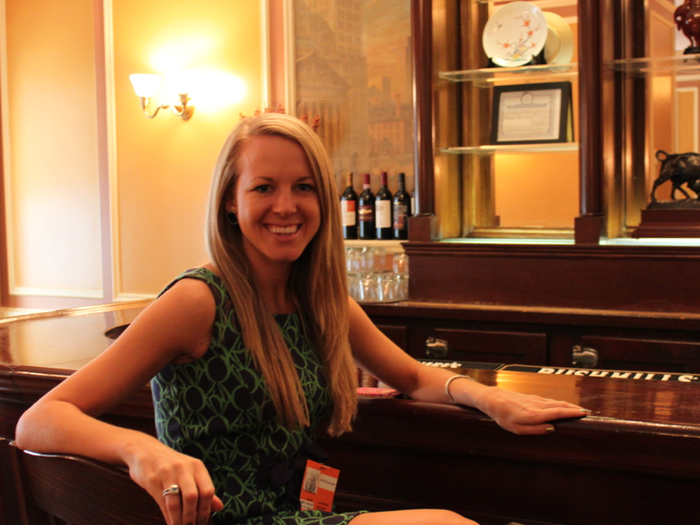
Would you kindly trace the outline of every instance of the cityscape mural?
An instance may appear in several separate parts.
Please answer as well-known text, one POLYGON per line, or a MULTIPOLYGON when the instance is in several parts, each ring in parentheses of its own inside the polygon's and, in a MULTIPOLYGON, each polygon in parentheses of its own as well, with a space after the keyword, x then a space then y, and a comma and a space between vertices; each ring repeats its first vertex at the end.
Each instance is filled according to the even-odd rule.
POLYGON ((352 171, 356 188, 360 187, 362 174, 371 172, 373 189, 378 188, 380 171, 388 171, 391 191, 397 188, 397 173, 405 172, 408 192, 413 188, 414 157, 410 0, 295 0, 294 5, 295 55, 296 61, 296 114, 318 123, 317 131, 330 153, 339 186, 346 186, 341 174, 352 171))

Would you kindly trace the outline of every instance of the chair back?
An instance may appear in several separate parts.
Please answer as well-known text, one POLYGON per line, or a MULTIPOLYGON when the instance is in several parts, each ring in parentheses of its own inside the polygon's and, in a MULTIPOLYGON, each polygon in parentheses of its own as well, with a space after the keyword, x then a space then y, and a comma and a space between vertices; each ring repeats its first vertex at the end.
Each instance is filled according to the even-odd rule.
POLYGON ((61 523, 68 525, 166 525, 159 507, 149 494, 132 480, 125 469, 87 458, 77 456, 53 454, 41 454, 17 449, 19 476, 22 481, 25 502, 30 525, 61 523))

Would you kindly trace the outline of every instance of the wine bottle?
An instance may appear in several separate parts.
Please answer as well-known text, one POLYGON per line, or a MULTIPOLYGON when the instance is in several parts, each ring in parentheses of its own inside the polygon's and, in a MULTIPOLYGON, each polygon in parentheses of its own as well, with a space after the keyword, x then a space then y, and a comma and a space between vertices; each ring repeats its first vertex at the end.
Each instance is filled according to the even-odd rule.
POLYGON ((376 239, 388 240, 393 239, 393 234, 392 227, 393 223, 392 218, 392 195, 387 186, 387 172, 381 172, 381 186, 376 196, 375 208, 376 210, 376 239))
POLYGON ((366 173, 364 176, 363 190, 359 197, 359 208, 358 212, 359 218, 359 238, 364 240, 371 239, 375 239, 376 232, 375 225, 375 199, 370 187, 370 174, 366 173))
POLYGON ((358 197, 353 187, 352 178, 352 172, 346 173, 347 186, 340 198, 343 235, 344 239, 357 239, 358 233, 357 219, 358 201, 358 197))
POLYGON ((408 239, 408 218, 411 214, 411 198, 409 194, 405 189, 405 173, 399 173, 398 178, 398 189, 393 198, 393 239, 404 240, 408 239))

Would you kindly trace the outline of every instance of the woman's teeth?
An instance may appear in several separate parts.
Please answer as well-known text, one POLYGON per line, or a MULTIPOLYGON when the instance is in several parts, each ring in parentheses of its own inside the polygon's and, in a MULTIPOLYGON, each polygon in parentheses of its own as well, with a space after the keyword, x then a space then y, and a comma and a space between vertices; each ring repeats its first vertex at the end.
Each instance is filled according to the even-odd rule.
POLYGON ((269 231, 276 234, 291 234, 296 232, 298 228, 298 225, 294 225, 285 227, 273 226, 268 226, 269 231))

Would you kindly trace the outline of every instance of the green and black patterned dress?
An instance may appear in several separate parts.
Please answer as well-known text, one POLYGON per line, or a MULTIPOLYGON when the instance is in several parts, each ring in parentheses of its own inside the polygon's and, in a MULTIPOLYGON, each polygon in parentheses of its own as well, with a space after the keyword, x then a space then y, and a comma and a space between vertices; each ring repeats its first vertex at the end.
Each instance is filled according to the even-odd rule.
POLYGON ((157 431, 160 440, 174 449, 202 460, 208 469, 225 509, 215 514, 214 523, 218 525, 242 524, 247 525, 345 525, 357 514, 334 514, 318 511, 300 511, 298 498, 302 472, 307 458, 323 461, 322 452, 315 444, 315 431, 318 424, 330 411, 331 401, 321 363, 303 333, 299 317, 295 314, 275 316, 293 357, 309 407, 312 425, 308 428, 292 431, 279 424, 264 382, 235 327, 233 307, 221 279, 206 269, 198 268, 183 272, 169 287, 182 278, 195 278, 207 283, 215 299, 216 311, 210 346, 203 357, 191 363, 167 365, 152 381, 157 431))

